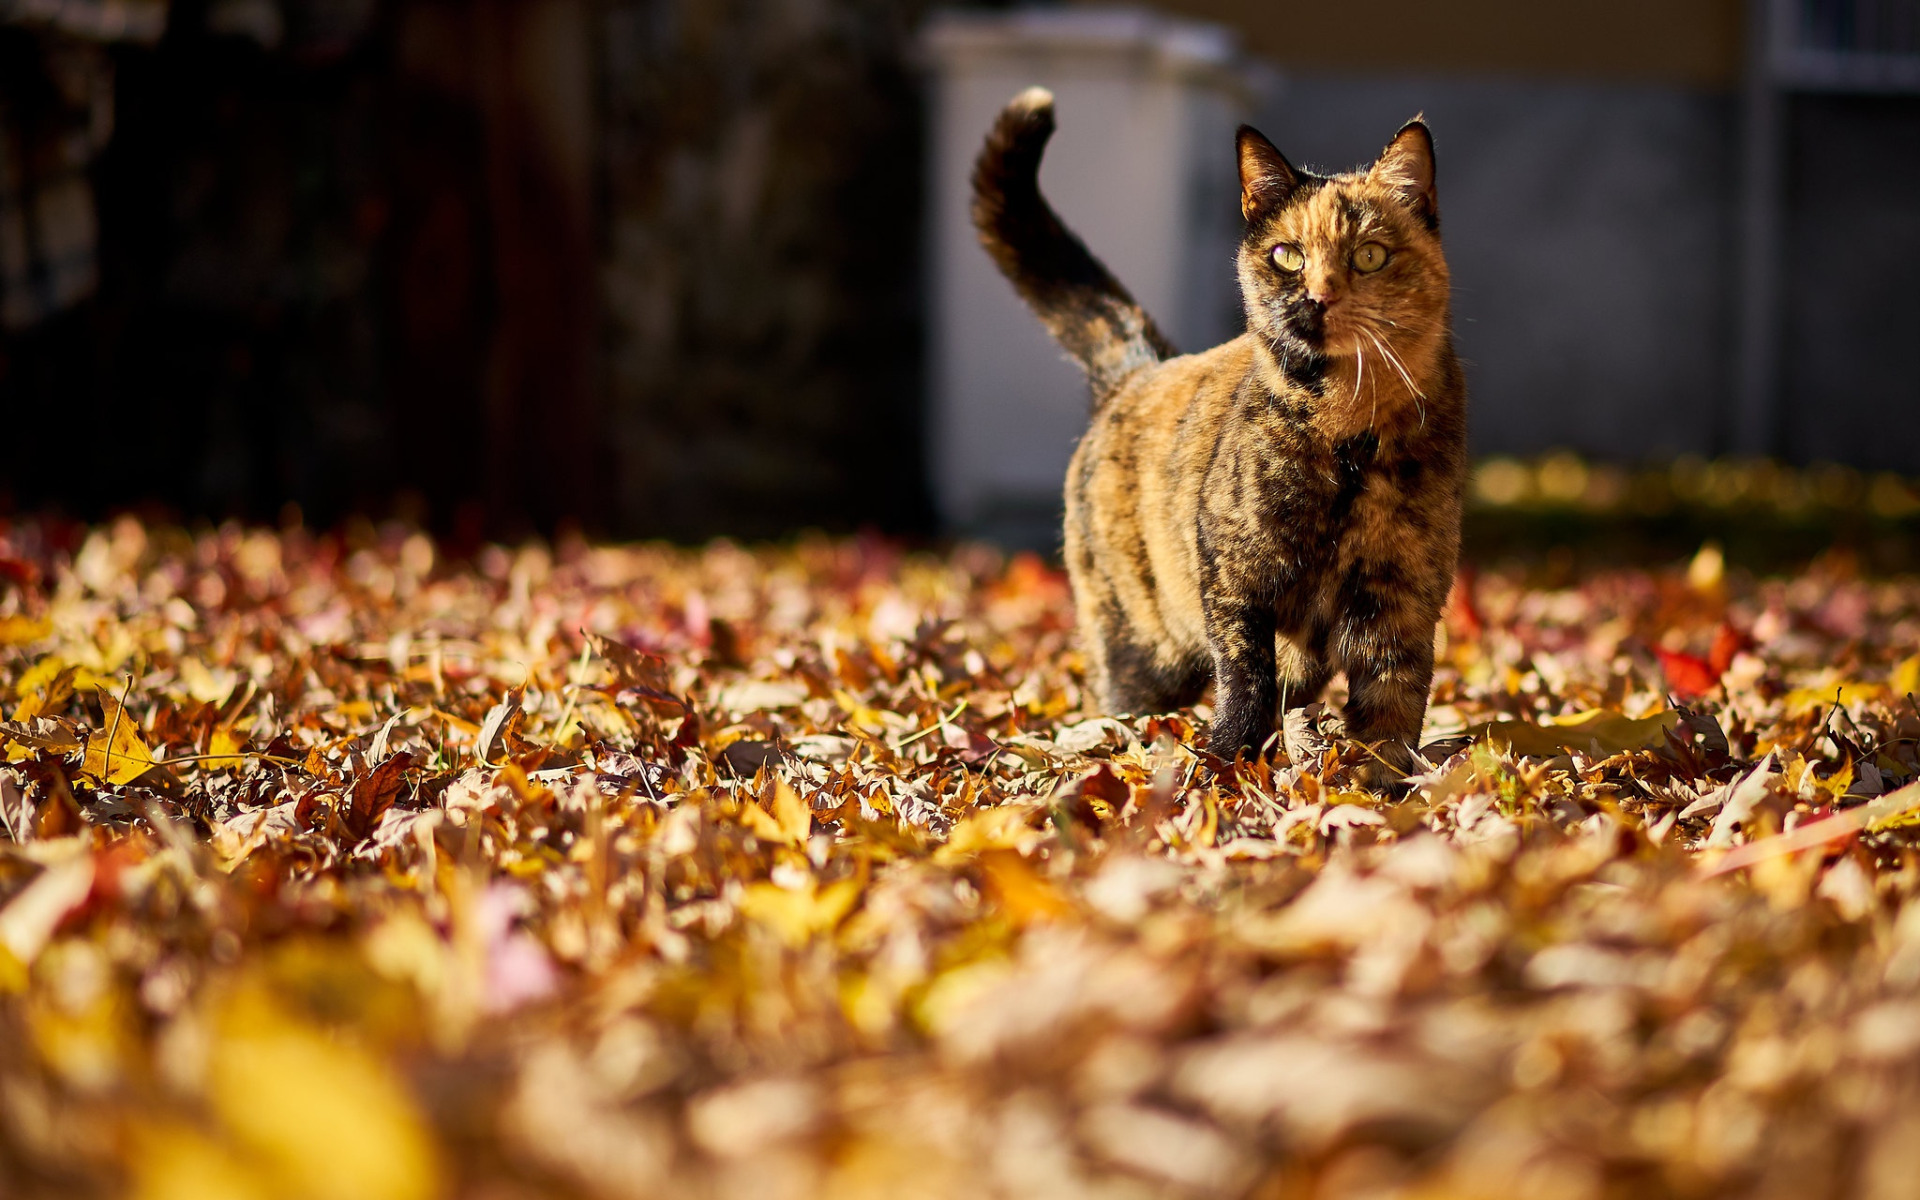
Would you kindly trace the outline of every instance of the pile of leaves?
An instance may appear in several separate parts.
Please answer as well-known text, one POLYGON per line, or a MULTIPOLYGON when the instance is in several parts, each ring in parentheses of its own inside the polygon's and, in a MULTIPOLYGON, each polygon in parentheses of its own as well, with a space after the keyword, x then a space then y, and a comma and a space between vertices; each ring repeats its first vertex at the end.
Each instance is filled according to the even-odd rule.
POLYGON ((1422 772, 1391 793, 1354 784, 1371 751, 1343 736, 1337 687, 1251 763, 1209 753, 1205 710, 1117 718, 1089 708, 1064 579, 1041 561, 966 546, 936 557, 873 541, 804 541, 784 548, 492 547, 456 562, 408 528, 184 532, 125 521, 94 530, 16 523, 0 546, 0 1189, 9 1195, 263 1198, 1113 1196, 1408 1197, 1909 1196, 1920 1166, 1920 581, 1864 579, 1839 556, 1787 578, 1748 578, 1709 547, 1667 569, 1593 573, 1558 587, 1494 566, 1463 575, 1444 624, 1422 772))

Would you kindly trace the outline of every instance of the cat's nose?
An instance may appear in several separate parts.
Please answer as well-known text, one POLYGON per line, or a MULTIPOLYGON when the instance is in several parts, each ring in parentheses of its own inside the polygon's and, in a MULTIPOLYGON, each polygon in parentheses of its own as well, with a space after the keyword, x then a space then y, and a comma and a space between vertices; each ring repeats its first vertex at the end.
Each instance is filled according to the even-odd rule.
POLYGON ((1331 308, 1340 300, 1340 293, 1336 291, 1331 280, 1326 280, 1317 282, 1309 283, 1307 290, 1308 298, 1323 308, 1331 308))

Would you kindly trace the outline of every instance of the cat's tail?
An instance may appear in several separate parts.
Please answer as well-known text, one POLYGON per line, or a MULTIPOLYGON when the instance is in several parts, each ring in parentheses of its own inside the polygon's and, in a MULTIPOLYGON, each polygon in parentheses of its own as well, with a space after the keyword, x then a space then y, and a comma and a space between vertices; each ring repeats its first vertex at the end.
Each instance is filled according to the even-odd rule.
POLYGON ((1172 356, 1175 351, 1150 318, 1076 236, 1066 228, 1038 190, 1038 172, 1043 150, 1055 128, 1052 93, 1036 86, 1018 95, 999 115, 976 162, 973 177, 972 218, 984 247, 1051 334, 1086 369, 1097 407, 1123 379, 1140 368, 1172 356))

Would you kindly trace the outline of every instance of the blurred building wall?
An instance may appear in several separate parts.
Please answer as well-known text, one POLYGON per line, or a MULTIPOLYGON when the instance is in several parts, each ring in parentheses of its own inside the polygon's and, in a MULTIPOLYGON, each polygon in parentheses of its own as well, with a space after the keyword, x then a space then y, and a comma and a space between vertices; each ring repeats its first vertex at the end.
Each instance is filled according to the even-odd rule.
MULTIPOLYGON (((34 286, 53 300, 0 328, 0 398, 15 444, 67 449, 29 457, 0 476, 0 508, 57 504, 84 516, 150 503, 184 514, 272 519, 290 502, 316 522, 398 510, 476 536, 575 522, 605 533, 687 537, 776 534, 807 526, 923 529, 929 523, 919 439, 920 104, 909 47, 918 5, 874 0, 149 0, 152 44, 115 49, 107 105, 118 127, 96 163, 80 162, 61 212, 98 213, 98 271, 69 272, 76 286, 34 286)), ((76 38, 63 26, 0 4, 0 66, 65 62, 76 38)), ((0 70, 0 118, 52 86, 0 70)), ((14 255, 0 266, 0 300, 16 295, 14 255)))
POLYGON ((1295 160, 1341 168, 1369 159, 1403 119, 1423 111, 1437 132, 1444 231, 1456 284, 1456 328, 1472 386, 1472 439, 1477 452, 1529 452, 1563 446, 1614 459, 1761 451, 1801 462, 1829 459, 1882 468, 1920 471, 1920 389, 1906 349, 1920 318, 1920 292, 1902 282, 1920 271, 1920 196, 1914 156, 1894 148, 1920 145, 1920 7, 1911 0, 1772 0, 1765 9, 1780 35, 1879 53, 1864 83, 1786 73, 1757 94, 1781 112, 1770 165, 1752 163, 1756 38, 1744 0, 1577 0, 1549 5, 1520 0, 1380 0, 1354 5, 1262 0, 1162 0, 1158 10, 1223 22, 1285 71, 1287 83, 1255 121, 1295 160), (1777 206, 1757 250, 1749 229, 1777 206))
POLYGON ((921 449, 921 105, 909 48, 922 5, 909 0, 608 0, 604 31, 606 384, 617 479, 611 506, 621 528, 690 536, 724 533, 766 536, 810 525, 924 529, 930 519, 921 449))
POLYGON ((982 250, 970 217, 971 173, 983 134, 1009 99, 1031 85, 1054 92, 1061 130, 1049 145, 1041 173, 1049 201, 1144 306, 1175 345, 1194 350, 1233 337, 1243 323, 1232 266, 1241 224, 1233 191, 1233 131, 1249 114, 1258 85, 1242 69, 1232 35, 1217 24, 1175 21, 1140 12, 1049 9, 996 13, 944 13, 925 28, 932 140, 925 230, 929 269, 928 460, 941 518, 952 527, 1020 543, 1047 545, 1058 539, 1061 480, 1089 416, 1085 377, 1044 331, 982 250))
POLYGON ((1370 75, 1517 75, 1537 78, 1574 77, 1725 89, 1736 81, 1742 68, 1744 0, 1432 0, 1372 0, 1346 4, 1291 0, 1165 0, 1154 7, 1227 24, 1240 31, 1250 51, 1290 69, 1370 75))
POLYGON ((1728 402, 1733 294, 1733 104, 1725 95, 1667 86, 1437 76, 1387 79, 1295 72, 1258 123, 1294 161, 1340 170, 1371 159, 1403 121, 1423 111, 1435 130, 1442 229, 1453 277, 1456 339, 1470 376, 1470 440, 1476 453, 1537 453, 1557 446, 1628 461, 1714 451, 1728 402))
MULTIPOLYGON (((34 260, 35 304, 15 305, 19 254, 1 255, 0 402, 16 452, 0 476, 0 507, 59 504, 86 516, 153 500, 186 515, 273 517, 291 500, 314 521, 400 509, 464 531, 510 532, 572 521, 619 535, 773 534, 806 526, 928 528, 922 242, 927 214, 955 198, 927 196, 920 0, 66 0, 0 9, 0 124, 86 133, 86 152, 39 164, 32 219, 91 245, 89 259, 34 260), (137 11, 143 23, 106 36, 82 18, 137 11)), ((1369 159, 1403 119, 1424 110, 1439 136, 1441 197, 1480 452, 1571 448, 1626 460, 1759 447, 1792 457, 1920 471, 1920 402, 1907 348, 1920 319, 1919 179, 1920 55, 1906 53, 1883 77, 1910 94, 1829 95, 1782 78, 1776 299, 1764 343, 1777 352, 1778 406, 1756 408, 1739 392, 1742 306, 1751 311, 1749 126, 1741 0, 1259 2, 1163 0, 1161 14, 1221 21, 1287 79, 1255 118, 1297 160, 1337 167, 1369 159)), ((1835 14, 1915 14, 1916 0, 1766 0, 1852 32, 1835 14)), ((1231 212, 1235 181, 1225 164, 1193 208, 1231 212)), ((1128 274, 1126 234, 1084 230, 1128 274)), ((1063 100, 1058 161, 1071 159, 1077 118, 1063 100)), ((0 228, 22 229, 29 210, 14 202, 0 228)))
POLYGON ((1783 398, 1780 437, 1790 453, 1803 460, 1826 460, 1910 472, 1920 470, 1920 372, 1914 368, 1920 329, 1920 249, 1920 96, 1820 96, 1799 98, 1789 107, 1781 253, 1780 384, 1783 398))

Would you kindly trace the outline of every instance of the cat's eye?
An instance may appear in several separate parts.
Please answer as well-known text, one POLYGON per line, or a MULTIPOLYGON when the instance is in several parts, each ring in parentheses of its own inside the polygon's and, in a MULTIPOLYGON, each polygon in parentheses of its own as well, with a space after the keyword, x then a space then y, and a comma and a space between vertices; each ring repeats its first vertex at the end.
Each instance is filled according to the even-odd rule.
POLYGON ((1354 252, 1352 261, 1355 268, 1364 273, 1370 273, 1378 270, 1385 265, 1389 254, 1381 243, 1370 241, 1359 246, 1354 252))
POLYGON ((1288 272, 1298 272, 1305 266, 1305 256, 1296 245, 1281 243, 1272 249, 1272 260, 1279 269, 1288 272))

